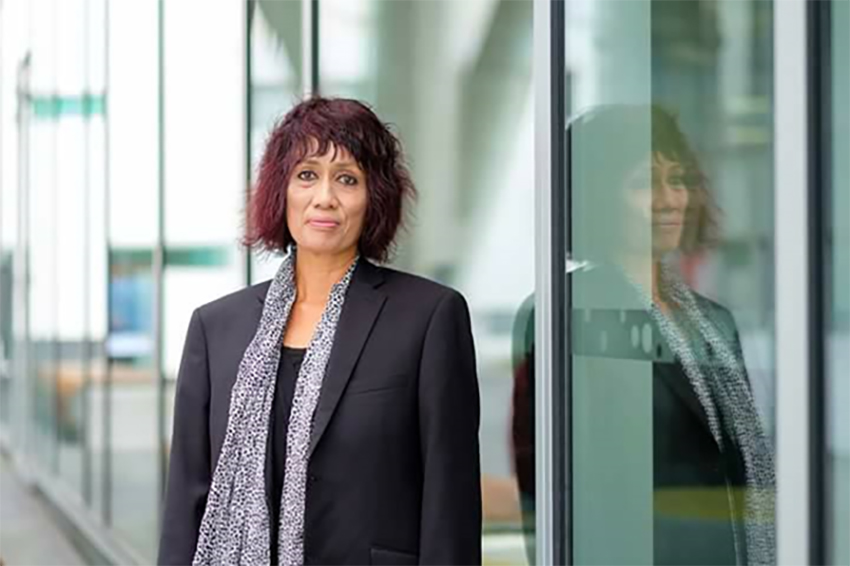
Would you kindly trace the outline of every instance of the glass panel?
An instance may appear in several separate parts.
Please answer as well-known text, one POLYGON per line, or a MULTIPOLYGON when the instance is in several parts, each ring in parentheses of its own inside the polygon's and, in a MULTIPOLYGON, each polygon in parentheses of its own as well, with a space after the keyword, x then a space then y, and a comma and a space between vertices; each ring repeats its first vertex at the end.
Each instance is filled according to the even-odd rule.
POLYGON ((27 178, 23 190, 27 191, 28 205, 29 273, 30 277, 28 302, 29 318, 29 334, 28 355, 31 363, 26 381, 32 389, 32 435, 29 447, 44 470, 56 471, 56 439, 58 416, 57 412, 55 348, 57 272, 56 268, 57 220, 56 122, 53 116, 56 69, 56 12, 54 0, 41 0, 30 6, 31 19, 39 24, 32 27, 30 39, 32 51, 30 82, 30 120, 27 126, 27 145, 21 149, 26 155, 27 178))
POLYGON ((850 172, 850 165, 846 157, 850 154, 850 56, 850 2, 835 1, 831 3, 832 15, 832 123, 826 125, 832 132, 832 159, 830 209, 832 216, 827 250, 832 263, 826 266, 827 281, 827 304, 830 309, 826 317, 828 324, 827 395, 830 420, 827 424, 828 436, 829 480, 827 484, 832 491, 828 495, 830 514, 828 518, 829 560, 831 564, 850 564, 850 493, 850 278, 850 172))
POLYGON ((84 229, 86 218, 83 179, 84 156, 82 138, 85 125, 80 115, 60 119, 57 125, 58 148, 56 165, 61 185, 56 194, 57 206, 61 213, 56 216, 56 274, 61 274, 61 284, 57 284, 57 329, 56 402, 60 472, 71 488, 77 491, 82 490, 82 437, 84 432, 83 401, 87 379, 87 364, 84 359, 85 286, 84 229))
POLYGON ((29 256, 30 274, 29 296, 30 328, 29 353, 32 373, 27 380, 33 389, 32 433, 34 441, 30 448, 45 469, 53 469, 55 462, 57 416, 56 411, 54 360, 55 356, 53 334, 55 327, 55 225, 55 215, 53 183, 50 175, 52 164, 50 159, 55 155, 52 139, 54 123, 32 123, 29 154, 40 154, 40 173, 34 167, 30 173, 29 197, 31 205, 30 212, 29 256))
POLYGON ((157 387, 154 360, 153 296, 155 283, 152 267, 153 251, 157 240, 159 207, 158 196, 158 12, 156 3, 109 0, 109 108, 109 180, 109 271, 108 276, 110 305, 107 350, 110 362, 111 387, 107 400, 111 418, 107 420, 110 456, 111 512, 112 525, 122 539, 149 561, 154 557, 159 493, 159 462, 157 431, 157 387))
POLYGON ((239 244, 245 197, 244 151, 240 142, 244 137, 244 118, 241 106, 237 104, 244 92, 244 59, 233 55, 243 52, 244 38, 244 5, 238 1, 203 6, 204 26, 193 32, 194 41, 206 46, 200 59, 195 44, 183 41, 186 30, 195 28, 201 2, 165 3, 165 93, 164 102, 167 118, 164 124, 165 148, 164 236, 166 251, 163 279, 163 314, 162 327, 165 383, 164 422, 167 428, 162 454, 170 454, 170 447, 174 386, 191 313, 198 306, 234 291, 245 284, 244 256, 239 244), (210 116, 215 116, 216 136, 199 136, 198 132, 208 127, 210 116), (199 197, 203 199, 203 214, 198 214, 199 197))
POLYGON ((423 2, 324 0, 319 3, 319 85, 324 95, 358 97, 371 104, 383 120, 392 124, 402 140, 419 193, 412 220, 392 264, 458 288, 469 302, 477 351, 482 407, 481 436, 485 563, 525 564, 533 548, 526 548, 523 527, 530 542, 534 538, 533 514, 524 523, 521 509, 533 499, 533 395, 527 378, 532 357, 530 346, 523 338, 531 323, 530 305, 534 288, 534 189, 533 184, 532 1, 478 2, 457 1, 423 2))
POLYGON ((18 131, 16 122, 17 74, 17 38, 11 32, 22 17, 19 10, 7 8, 0 13, 0 427, 8 434, 15 434, 10 423, 14 421, 12 396, 18 394, 15 389, 14 346, 16 323, 23 311, 15 307, 14 295, 15 275, 15 259, 18 254, 18 161, 17 149, 18 131))
POLYGON ((570 521, 575 564, 715 564, 774 562, 774 426, 773 157, 772 84, 772 3, 759 0, 586 0, 567 3, 566 32, 569 190, 570 246, 570 363, 572 379, 571 416, 573 514, 570 521))
MULTIPOLYGON (((254 180, 266 137, 278 119, 296 103, 304 89, 302 53, 302 1, 258 0, 248 3, 251 33, 250 58, 250 169, 254 180)), ((280 263, 280 257, 258 254, 252 254, 251 283, 272 279, 280 263)))
POLYGON ((85 228, 87 217, 85 194, 85 158, 84 135, 87 108, 82 104, 85 86, 84 61, 84 5, 82 0, 72 0, 58 3, 57 68, 56 86, 60 108, 56 117, 56 204, 58 212, 56 216, 56 274, 62 278, 56 285, 57 316, 56 321, 56 410, 60 473, 72 490, 82 493, 83 471, 84 399, 88 377, 88 365, 85 359, 84 328, 86 315, 85 228))
MULTIPOLYGON (((85 412, 87 437, 86 442, 89 453, 88 475, 86 479, 90 505, 97 517, 101 517, 103 510, 104 478, 103 470, 106 444, 104 421, 106 368, 107 364, 105 346, 107 335, 107 281, 106 187, 105 118, 102 104, 100 112, 92 112, 86 124, 87 197, 86 224, 86 270, 87 274, 86 341, 91 379, 85 403, 85 412)), ((105 100, 104 72, 106 63, 106 0, 86 0, 87 18, 87 64, 88 90, 93 100, 105 100)))
POLYGON ((29 216, 25 207, 24 188, 30 184, 28 159, 30 154, 32 127, 32 104, 20 103, 22 94, 31 91, 32 68, 25 63, 24 55, 30 48, 29 22, 31 6, 23 3, 7 4, 0 13, 0 135, 0 225, 0 336, 3 352, 0 356, 0 408, 4 412, 2 429, 10 446, 23 452, 34 452, 25 435, 28 430, 34 428, 31 422, 35 388, 30 376, 27 335, 29 330, 26 267, 29 216))

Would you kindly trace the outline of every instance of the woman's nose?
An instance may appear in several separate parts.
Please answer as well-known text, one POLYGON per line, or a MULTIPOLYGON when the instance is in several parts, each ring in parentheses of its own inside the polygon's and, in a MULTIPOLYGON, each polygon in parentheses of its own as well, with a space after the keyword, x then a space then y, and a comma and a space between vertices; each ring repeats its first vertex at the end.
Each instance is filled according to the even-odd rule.
POLYGON ((329 178, 322 178, 317 185, 314 199, 314 203, 319 206, 331 206, 334 201, 333 186, 329 178))
POLYGON ((676 192, 672 186, 665 180, 661 179, 653 183, 653 209, 662 209, 677 208, 679 207, 678 200, 676 197, 676 192))

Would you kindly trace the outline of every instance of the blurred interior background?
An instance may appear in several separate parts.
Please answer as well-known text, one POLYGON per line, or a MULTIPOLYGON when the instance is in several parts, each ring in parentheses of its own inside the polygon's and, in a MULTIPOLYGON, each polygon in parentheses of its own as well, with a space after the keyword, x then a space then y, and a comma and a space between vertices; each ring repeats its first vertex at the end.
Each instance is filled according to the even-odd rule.
MULTIPOLYGON (((190 313, 202 303, 272 276, 280 259, 248 253, 239 246, 245 202, 267 134, 279 118, 307 92, 363 99, 395 127, 403 142, 420 195, 393 264, 459 288, 471 305, 481 381, 485 560, 492 564, 523 564, 528 560, 511 452, 512 327, 524 301, 535 291, 533 1, 527 0, 0 0, 0 427, 7 450, 64 511, 119 559, 148 564, 155 558, 162 488, 169 450, 175 377, 190 313)), ((566 21, 566 110, 569 116, 607 102, 653 101, 673 110, 701 156, 722 213, 723 237, 717 250, 688 266, 694 285, 734 311, 759 406, 773 435, 775 394, 774 191, 775 88, 773 2, 766 0, 569 0, 566 21)), ((835 506, 830 533, 848 533, 850 350, 848 131, 850 99, 850 2, 835 0, 832 71, 834 136, 831 247, 829 321, 830 444, 835 506)), ((847 536, 833 536, 834 556, 848 560, 847 536)))

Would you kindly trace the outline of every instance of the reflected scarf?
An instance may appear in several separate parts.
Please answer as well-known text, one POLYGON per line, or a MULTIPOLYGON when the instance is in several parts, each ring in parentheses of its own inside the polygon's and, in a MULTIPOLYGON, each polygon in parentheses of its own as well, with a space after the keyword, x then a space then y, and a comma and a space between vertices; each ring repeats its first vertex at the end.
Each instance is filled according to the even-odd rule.
MULTIPOLYGON (((245 565, 268 564, 270 559, 269 521, 264 478, 267 439, 282 342, 290 312, 296 298, 295 271, 295 247, 285 257, 268 290, 258 328, 241 361, 231 395, 227 429, 209 492, 199 532, 193 565, 245 565)), ((333 286, 326 306, 306 353, 297 378, 287 432, 287 452, 285 474, 280 505, 279 562, 282 566, 299 566, 303 564, 303 535, 307 469, 312 421, 347 290, 357 263, 356 259, 345 276, 333 286)))
MULTIPOLYGON (((676 269, 663 262, 661 272, 661 285, 677 308, 677 316, 671 318, 665 315, 642 293, 644 300, 662 334, 681 363, 690 383, 706 413, 711 432, 720 449, 724 450, 722 428, 723 424, 741 452, 744 464, 746 483, 745 507, 743 513, 748 565, 775 565, 775 475, 773 450, 768 440, 758 413, 745 369, 743 357, 735 340, 729 340, 720 330, 727 322, 716 319, 716 314, 709 309, 701 309, 689 287, 682 281, 676 269), (696 348, 701 348, 708 363, 700 363, 696 348)), ((729 502, 734 522, 740 516, 730 491, 729 502)), ((734 529, 736 553, 741 558, 742 551, 737 531, 734 529)))

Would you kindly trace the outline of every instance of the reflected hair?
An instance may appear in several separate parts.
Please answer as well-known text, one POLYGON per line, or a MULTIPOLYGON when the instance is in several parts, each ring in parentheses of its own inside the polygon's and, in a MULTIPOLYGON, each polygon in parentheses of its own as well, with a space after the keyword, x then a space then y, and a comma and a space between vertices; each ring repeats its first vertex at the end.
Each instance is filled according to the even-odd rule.
POLYGON ((680 247, 682 253, 691 254, 713 247, 718 242, 718 220, 720 212, 710 190, 708 180, 695 153, 682 130, 675 115, 658 105, 607 105, 594 108, 579 115, 568 124, 567 133, 572 165, 572 182, 584 188, 573 193, 574 205, 587 212, 576 219, 578 225, 585 221, 596 224, 595 234, 599 234, 598 225, 601 219, 608 219, 611 225, 605 232, 611 241, 592 243, 614 251, 622 242, 623 219, 610 215, 613 202, 622 202, 622 186, 629 173, 646 161, 651 155, 658 154, 681 165, 689 192, 689 199, 680 247))
POLYGON ((299 103, 286 114, 270 133, 259 167, 257 181, 248 203, 246 235, 243 244, 269 252, 284 252, 294 241, 286 221, 287 191, 292 173, 300 162, 312 156, 320 156, 332 151, 334 158, 341 149, 348 152, 365 173, 368 198, 363 230, 358 243, 360 256, 380 262, 386 262, 392 253, 397 233, 403 224, 406 201, 415 197, 416 190, 405 161, 400 141, 366 104, 355 100, 315 96, 299 103))

